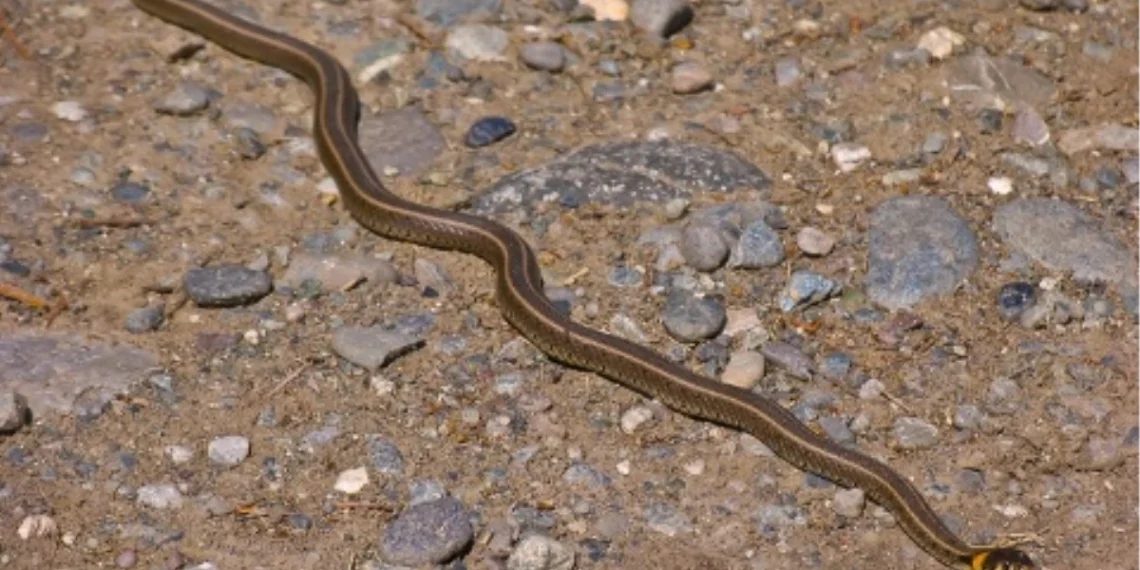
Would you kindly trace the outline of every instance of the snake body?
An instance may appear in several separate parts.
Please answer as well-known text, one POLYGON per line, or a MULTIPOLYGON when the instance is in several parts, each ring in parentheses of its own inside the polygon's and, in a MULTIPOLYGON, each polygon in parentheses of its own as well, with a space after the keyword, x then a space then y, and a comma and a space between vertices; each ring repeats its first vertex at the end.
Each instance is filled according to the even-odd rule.
POLYGON ((386 190, 357 143, 358 98, 349 73, 331 54, 299 39, 267 29, 197 0, 132 0, 137 7, 154 16, 198 34, 239 56, 287 71, 307 83, 315 95, 313 133, 320 160, 337 184, 345 208, 358 223, 382 237, 442 249, 455 250, 478 256, 496 269, 496 299, 505 319, 548 356, 574 368, 591 371, 659 401, 685 415, 745 431, 757 437, 788 463, 848 487, 857 487, 894 514, 902 529, 922 548, 946 566, 967 570, 1033 570, 1037 568, 1025 552, 1012 548, 970 546, 951 532, 912 484, 884 464, 819 435, 778 404, 753 393, 703 377, 641 345, 585 327, 562 316, 545 296, 539 263, 533 251, 518 233, 494 221, 464 213, 435 209, 406 200, 386 190))

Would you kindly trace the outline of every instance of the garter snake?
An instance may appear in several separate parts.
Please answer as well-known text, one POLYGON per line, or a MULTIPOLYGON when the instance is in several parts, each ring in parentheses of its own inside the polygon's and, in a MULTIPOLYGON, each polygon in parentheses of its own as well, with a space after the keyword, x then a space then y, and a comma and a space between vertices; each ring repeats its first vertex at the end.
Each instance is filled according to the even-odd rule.
POLYGON ((198 34, 239 56, 287 71, 308 84, 315 96, 313 131, 319 158, 338 186, 345 208, 358 223, 382 237, 440 249, 455 250, 478 256, 496 269, 496 298, 505 319, 551 358, 566 365, 595 373, 657 400, 691 417, 732 427, 754 435, 790 464, 848 487, 857 487, 893 513, 903 530, 923 549, 946 566, 968 570, 1030 570, 1036 568, 1029 556, 1018 549, 966 544, 947 527, 914 486, 896 472, 871 457, 840 446, 810 429, 779 404, 748 391, 705 378, 641 345, 585 327, 562 316, 545 295, 537 257, 521 236, 494 221, 461 212, 441 210, 408 201, 387 190, 370 166, 356 139, 360 104, 348 71, 329 53, 304 41, 268 29, 196 0, 133 0, 137 7, 154 16, 198 34))

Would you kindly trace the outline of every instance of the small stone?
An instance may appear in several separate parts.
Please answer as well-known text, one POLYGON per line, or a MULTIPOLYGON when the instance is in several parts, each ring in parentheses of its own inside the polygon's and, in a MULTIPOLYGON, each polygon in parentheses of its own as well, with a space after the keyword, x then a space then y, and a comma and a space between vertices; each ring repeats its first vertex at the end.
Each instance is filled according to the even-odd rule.
POLYGON ((369 483, 369 478, 366 467, 358 467, 360 468, 349 469, 344 471, 339 474, 333 488, 339 492, 351 495, 358 493, 369 483))
POLYGON ((631 23, 640 30, 660 38, 667 38, 685 27, 692 21, 694 14, 688 0, 633 0, 630 6, 629 17, 631 23))
POLYGON ((139 488, 136 495, 136 501, 140 504, 151 508, 158 509, 179 508, 183 502, 183 498, 182 494, 177 487, 171 484, 158 484, 154 485, 145 485, 139 488))
POLYGON ((776 62, 775 67, 775 71, 776 83, 778 87, 788 87, 794 85, 801 79, 803 74, 798 60, 794 58, 784 58, 776 62))
POLYGON ((22 540, 27 540, 31 538, 39 538, 54 537, 58 532, 58 526, 55 520, 48 515, 38 514, 36 515, 30 515, 22 519, 17 529, 17 536, 22 540))
POLYGON ((872 157, 870 149, 865 146, 852 143, 840 143, 832 147, 831 152, 832 159, 841 172, 846 173, 854 171, 861 165, 872 157))
POLYGON ((193 269, 187 272, 184 278, 184 289, 193 302, 200 307, 231 307, 250 304, 267 295, 272 290, 272 283, 268 274, 261 271, 254 271, 238 264, 226 264, 217 266, 193 269))
POLYGON ((133 550, 129 549, 119 553, 116 557, 115 562, 116 566, 120 568, 133 568, 137 562, 137 553, 133 550))
POLYGON ((673 92, 677 94, 692 94, 712 88, 715 82, 711 73, 704 67, 699 64, 690 62, 683 62, 673 67, 671 75, 671 84, 673 92))
POLYGON ((790 312, 796 309, 816 304, 828 299, 841 292, 842 286, 837 282, 811 271, 799 270, 792 274, 787 285, 780 293, 778 304, 783 312, 790 312))
POLYGON ((182 82, 173 90, 167 93, 159 102, 155 103, 154 108, 158 113, 179 116, 190 116, 203 110, 209 105, 210 97, 208 89, 196 83, 190 82, 182 82))
POLYGON ((731 268, 758 269, 775 266, 781 263, 785 258, 785 252, 783 244, 779 236, 772 227, 763 221, 756 221, 746 226, 741 234, 740 238, 732 249, 727 265, 731 268))
POLYGON ((32 414, 26 399, 22 394, 12 390, 4 390, 0 395, 0 434, 6 435, 14 433, 31 421, 32 414))
POLYGON ((110 191, 111 196, 116 200, 133 204, 138 204, 143 202, 150 194, 150 188, 145 185, 126 180, 121 180, 114 185, 110 191))
POLYGON ((240 436, 224 436, 212 440, 208 445, 208 456, 213 463, 227 467, 232 467, 237 465, 244 461, 248 456, 250 451, 250 443, 247 438, 240 436))
POLYGON ((687 264, 697 270, 706 272, 715 270, 721 266, 729 254, 729 248, 722 238, 720 232, 712 226, 697 223, 687 225, 683 232, 679 249, 687 264))
POLYGON ((520 57, 525 64, 533 69, 554 72, 561 71, 566 63, 566 52, 560 43, 549 41, 537 41, 524 44, 520 50, 520 57))
POLYGON ((636 406, 626 411, 622 416, 620 422, 622 431, 627 434, 632 434, 640 427, 644 425, 653 418, 653 411, 649 408, 645 406, 636 406))
POLYGON ((985 417, 983 413, 977 406, 971 405, 959 405, 956 409, 952 420, 954 427, 963 430, 975 430, 982 426, 985 417))
POLYGON ((71 122, 79 122, 87 118, 88 113, 79 102, 73 101, 62 101, 53 104, 51 108, 52 113, 59 119, 71 122))
POLYGON ((801 251, 810 256, 823 256, 829 254, 835 246, 835 239, 822 231, 813 227, 809 226, 803 228, 797 233, 796 242, 801 251))
POLYGON ((1004 114, 1000 109, 986 108, 980 111, 978 118, 980 130, 983 134, 993 134, 1001 131, 1004 119, 1004 114))
POLYGON ((767 359, 786 371, 794 377, 806 380, 810 380, 814 372, 814 365, 811 360, 801 349, 783 341, 772 341, 762 347, 762 353, 767 359))
POLYGON ((1093 471, 1102 471, 1111 469, 1120 464, 1124 458, 1122 446, 1119 440, 1093 437, 1087 441, 1082 458, 1075 466, 1077 469, 1093 471))
POLYGON ((1012 193, 1013 189, 1012 180, 1007 177, 993 177, 987 180, 987 187, 996 195, 1003 196, 1012 193))
POLYGON ((164 451, 169 459, 176 464, 185 464, 193 458, 193 451, 188 447, 181 445, 171 445, 166 447, 164 451))
POLYGON ((910 417, 903 417, 895 421, 893 429, 893 436, 900 447, 904 449, 924 449, 933 446, 937 441, 939 433, 936 427, 918 418, 910 417))
POLYGON ((649 504, 644 510, 646 524, 650 529, 669 537, 677 536, 679 534, 689 532, 693 526, 688 517, 676 510, 673 506, 659 502, 649 504))
POLYGON ((392 564, 407 566, 418 566, 446 563, 466 548, 473 539, 473 529, 465 508, 460 502, 450 497, 445 497, 437 500, 418 504, 407 509, 387 526, 380 541, 380 549, 384 560, 392 564))
POLYGON ((817 422, 820 427, 828 436, 833 441, 841 445, 853 445, 855 442, 855 435, 848 423, 842 419, 828 416, 818 418, 817 422))
POLYGON ((523 538, 511 553, 507 560, 507 570, 571 570, 575 564, 575 554, 574 550, 549 537, 532 533, 523 538))
POLYGON ((765 359, 761 353, 753 351, 743 351, 732 355, 721 376, 721 382, 747 390, 755 387, 763 376, 765 371, 765 359))
POLYGON ((827 354, 820 363, 819 371, 824 377, 837 380, 846 377, 852 366, 852 361, 850 356, 841 352, 827 354))
POLYGON ((832 504, 833 511, 837 514, 849 518, 855 518, 861 516, 866 503, 865 493, 862 489, 856 488, 850 489, 843 489, 836 491, 832 504))
POLYGON ((127 331, 136 334, 140 334, 158 329, 164 321, 165 317, 165 307, 160 305, 140 308, 132 311, 128 314, 125 320, 125 327, 127 331))
POLYGON ((374 372, 399 357, 423 346, 425 341, 397 332, 378 327, 343 326, 333 333, 333 350, 344 359, 370 371, 374 372))
POLYGON ((922 146, 922 152, 931 155, 936 155, 944 150, 948 141, 948 137, 943 132, 933 132, 928 135, 922 146))
POLYGON ((1048 126, 1040 115, 1034 108, 1027 106, 1022 106, 1016 114, 1011 131, 1011 135, 1015 141, 1022 142, 1034 146, 1041 146, 1050 140, 1051 136, 1048 126))
POLYGON ((445 41, 447 49, 462 59, 485 62, 500 62, 506 60, 505 52, 510 43, 508 34, 503 30, 497 27, 481 24, 468 24, 457 26, 451 30, 445 41))
POLYGON ((1025 310, 1035 305, 1037 301, 1037 291, 1035 286, 1027 282, 1020 281, 1004 284, 997 294, 997 303, 999 312, 1006 320, 1017 320, 1025 310))
POLYGON ((516 132, 516 127, 514 123, 505 117, 493 116, 479 119, 470 127, 464 139, 465 144, 472 149, 486 146, 501 140, 516 132))
POLYGON ((678 290, 668 296, 662 318, 665 329, 674 338, 683 342, 693 342, 713 338, 723 329, 727 321, 725 309, 721 304, 711 297, 698 297, 686 291, 678 290))
POLYGON ((964 44, 966 38, 962 35, 946 27, 938 27, 923 34, 917 45, 918 48, 926 50, 935 59, 942 60, 952 54, 954 48, 964 44))

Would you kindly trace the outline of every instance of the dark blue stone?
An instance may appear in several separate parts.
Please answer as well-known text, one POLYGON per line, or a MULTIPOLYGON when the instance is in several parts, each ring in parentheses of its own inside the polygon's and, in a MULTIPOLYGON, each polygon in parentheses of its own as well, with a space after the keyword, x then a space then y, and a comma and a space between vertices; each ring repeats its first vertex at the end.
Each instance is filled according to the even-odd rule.
POLYGON ((150 189, 144 185, 128 181, 122 181, 115 185, 111 190, 112 196, 117 200, 132 203, 137 203, 142 201, 149 194, 150 189))
POLYGON ((480 119, 473 124, 465 136, 465 143, 468 147, 475 148, 483 147, 503 139, 512 134, 516 131, 516 126, 512 121, 503 117, 493 116, 480 119))
POLYGON ((1016 318, 1026 309, 1034 305, 1036 301, 1036 287, 1030 283, 1018 281, 1006 284, 999 290, 997 301, 999 310, 1006 319, 1016 318))

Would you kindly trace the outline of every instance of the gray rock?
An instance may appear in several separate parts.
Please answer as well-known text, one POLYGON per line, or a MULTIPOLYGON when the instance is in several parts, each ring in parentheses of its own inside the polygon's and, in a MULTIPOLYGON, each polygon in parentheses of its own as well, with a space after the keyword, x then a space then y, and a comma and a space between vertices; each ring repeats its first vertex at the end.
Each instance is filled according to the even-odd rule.
POLYGON ((575 564, 575 554, 574 550, 549 537, 537 534, 531 534, 524 537, 513 550, 507 560, 507 570, 571 570, 575 564))
POLYGON ((425 341, 380 327, 343 326, 333 333, 333 350, 344 359, 371 371, 377 370, 395 359, 423 346, 425 341))
POLYGON ((390 563, 411 566, 447 563, 471 543, 474 533, 467 511, 459 501, 449 497, 421 504, 408 508, 387 526, 380 541, 380 550, 383 559, 390 563))
POLYGON ((415 9, 418 17, 440 26, 449 27, 468 18, 484 17, 497 15, 501 9, 502 0, 416 0, 415 9))
POLYGON ((250 304, 267 295, 272 290, 272 283, 268 273, 261 271, 255 271, 237 264, 225 264, 216 266, 192 269, 185 274, 183 285, 186 293, 195 304, 201 307, 231 307, 250 304))
POLYGON ((1092 471, 1103 471, 1111 469, 1122 463, 1124 458, 1123 447, 1119 440, 1096 437, 1092 437, 1086 442, 1081 460, 1074 466, 1078 469, 1092 471))
POLYGON ((715 79, 708 69, 698 63, 690 62, 682 62, 673 67, 671 71, 671 88, 674 93, 683 95, 696 93, 710 89, 715 85, 715 79))
POLYGON ((520 49, 519 54, 524 64, 533 69, 554 72, 561 71, 566 64, 566 54, 562 45, 552 41, 535 41, 523 45, 520 49))
POLYGON ((829 254, 835 246, 835 239, 824 232, 814 227, 809 226, 803 228, 797 233, 796 240, 797 247, 803 252, 810 256, 823 256, 829 254))
POLYGON ((918 418, 910 417, 903 417, 895 421, 892 434, 899 446, 904 449, 925 449, 931 447, 937 442, 939 435, 938 428, 918 418))
POLYGON ((963 430, 975 430, 982 426, 985 417, 983 413, 977 406, 965 404, 957 406, 952 420, 954 427, 963 430))
POLYGON ((790 312, 794 310, 819 303, 832 297, 842 291, 842 286, 837 282, 811 271, 803 270, 798 270, 791 275, 786 286, 780 294, 778 304, 782 312, 790 312))
POLYGON ((850 489, 841 489, 836 491, 832 504, 833 511, 839 515, 850 518, 855 518, 861 516, 866 503, 865 491, 857 488, 850 489))
POLYGON ((1044 120, 1034 108, 1023 105, 1017 112, 1011 130, 1011 136, 1015 141, 1034 146, 1041 146, 1050 140, 1050 131, 1044 120))
POLYGON ((692 21, 694 14, 688 0, 633 0, 629 14, 630 22, 638 29, 661 38, 667 37, 679 31, 685 27, 692 21))
POLYGON ((994 231, 1011 247, 1021 251, 1050 270, 1070 272, 1076 281, 1088 283, 1104 282, 1127 285, 1128 289, 1136 289, 1137 260, 1125 245, 1103 231, 1103 224, 1068 202, 1046 198, 1029 198, 1010 202, 998 208, 994 214, 992 224, 994 231))
POLYGON ((727 192, 740 188, 765 191, 770 185, 769 177, 736 154, 714 148, 666 140, 649 142, 627 141, 601 144, 584 148, 532 169, 511 174, 497 182, 473 203, 472 210, 482 215, 512 212, 529 215, 536 205, 545 202, 584 204, 588 202, 610 203, 625 206, 643 202, 661 202, 680 197, 690 197, 692 192, 727 192))
POLYGON ((207 453, 210 460, 215 464, 226 467, 233 467, 241 463, 249 456, 250 448, 250 441, 246 438, 242 436, 224 436, 212 440, 208 445, 207 453))
POLYGON ((404 467, 404 459, 397 445, 391 440, 377 436, 369 437, 368 446, 368 454, 372 465, 378 472, 388 474, 397 474, 402 472, 404 467))
POLYGON ((158 509, 179 508, 183 502, 183 496, 176 486, 169 484, 155 484, 153 485, 145 485, 139 488, 136 495, 136 501, 140 504, 151 508, 158 509))
POLYGON ((770 361, 787 372, 794 377, 806 380, 811 379, 814 373, 815 367, 810 357, 797 347, 782 341, 773 341, 764 345, 761 350, 762 354, 770 361))
POLYGON ((447 491, 443 484, 435 480, 415 480, 410 486, 410 491, 409 506, 414 506, 422 504, 434 502, 442 499, 447 496, 447 491))
POLYGON ((662 317, 663 324, 667 332, 674 338, 683 342, 693 342, 713 338, 723 329, 727 322, 727 314, 722 304, 710 297, 698 297, 686 291, 676 290, 667 298, 662 317))
POLYGON ((587 487, 602 488, 608 487, 612 484, 612 480, 606 475, 598 471, 591 466, 584 463, 574 463, 565 470, 562 477, 563 482, 572 485, 578 485, 587 487))
POLYGON ((692 531, 692 523, 690 519, 671 505, 655 501, 644 508, 643 512, 648 528, 670 537, 692 531))
POLYGON ((451 30, 446 40, 446 46, 450 52, 463 59, 478 62, 500 62, 506 60, 505 52, 509 44, 509 37, 505 31, 498 27, 481 24, 467 24, 458 26, 451 30))
POLYGON ((162 305, 155 305, 136 309, 130 312, 125 319, 125 327, 127 331, 136 334, 140 334, 158 329, 164 321, 165 317, 165 307, 162 305))
POLYGON ((197 83, 183 81, 159 101, 155 103, 154 108, 158 113, 180 116, 189 116, 197 113, 208 107, 211 97, 211 90, 197 83))
POLYGON ((785 258, 785 249, 779 236, 766 222, 758 220, 746 226, 732 250, 727 266, 731 268, 756 269, 775 266, 781 263, 785 258))
POLYGON ((88 404, 94 399, 100 406, 127 392, 133 384, 141 380, 160 364, 156 355, 125 344, 114 346, 89 341, 79 336, 55 335, 0 334, 0 392, 16 391, 24 395, 34 417, 45 417, 50 412, 68 414, 75 413, 76 397, 83 394, 88 404))
POLYGON ((448 272, 436 263, 428 259, 419 257, 414 260, 413 267, 414 275, 419 284, 425 287, 429 287, 439 293, 449 293, 455 289, 454 283, 448 272))
POLYGON ((753 351, 743 351, 732 354, 721 376, 721 382, 744 389, 752 389, 764 375, 765 367, 765 359, 761 353, 753 351))
POLYGON ((824 432, 835 442, 841 445, 850 446, 854 444, 856 438, 848 423, 844 419, 828 416, 818 418, 817 423, 824 432))
POLYGON ((366 155, 372 168, 378 173, 384 173, 394 168, 401 177, 414 177, 426 170, 446 148, 446 142, 434 123, 426 117, 420 109, 414 106, 409 107, 375 116, 366 113, 362 118, 358 127, 360 144, 366 155))
POLYGON ((984 53, 975 53, 960 57, 944 66, 945 80, 952 97, 975 109, 1012 109, 1021 104, 1033 108, 1046 108, 1056 92, 1056 87, 1051 79, 1014 58, 992 58, 984 53))
POLYGON ((1051 165, 1047 160, 1022 153, 1007 152, 1000 155, 1000 159, 1007 164, 1035 177, 1042 177, 1048 175, 1051 170, 1051 165))
POLYGON ((927 297, 951 291, 977 266, 979 250, 977 240, 964 219, 951 209, 944 199, 926 196, 907 196, 888 200, 877 207, 871 216, 869 235, 869 262, 865 285, 868 296, 872 301, 890 309, 910 308, 927 297))
POLYGON ((31 421, 32 415, 26 399, 22 394, 11 390, 0 391, 0 435, 6 435, 14 433, 31 421))
POLYGON ((729 249, 722 238, 719 230, 708 225, 698 223, 687 225, 684 229, 679 247, 681 253, 688 265, 699 271, 713 271, 722 265, 729 254, 729 249))
POLYGON ((399 274, 390 261, 375 256, 347 254, 343 255, 322 255, 299 251, 290 261, 289 266, 277 281, 277 286, 296 290, 314 288, 326 292, 344 291, 363 281, 370 283, 395 283, 399 274))
POLYGON ((1140 129, 1114 124, 1103 124, 1097 126, 1074 129, 1065 132, 1060 135, 1057 145, 1059 149, 1067 155, 1071 155, 1090 150, 1135 151, 1140 144, 1140 129))

